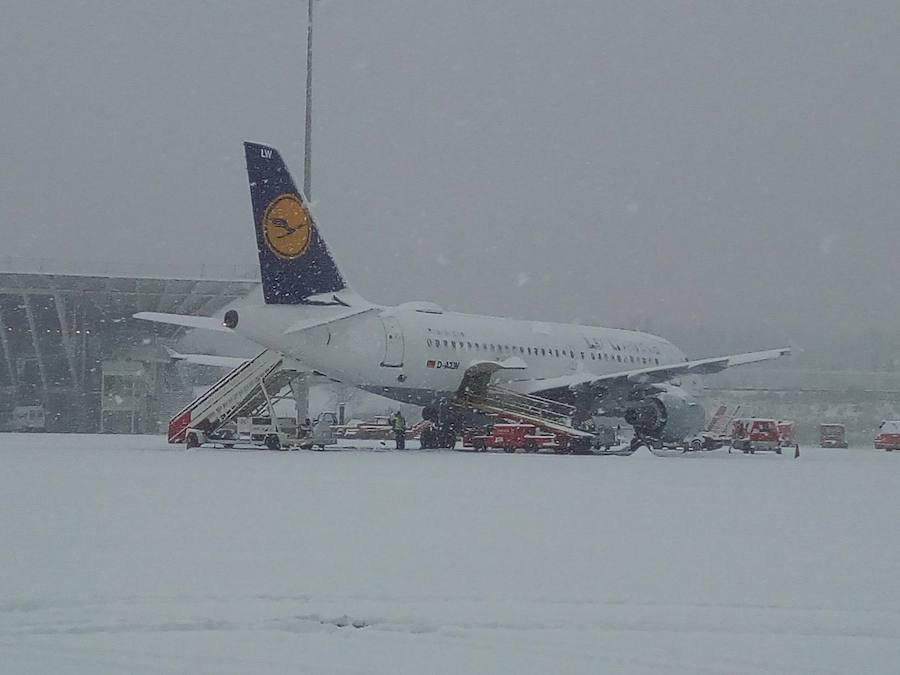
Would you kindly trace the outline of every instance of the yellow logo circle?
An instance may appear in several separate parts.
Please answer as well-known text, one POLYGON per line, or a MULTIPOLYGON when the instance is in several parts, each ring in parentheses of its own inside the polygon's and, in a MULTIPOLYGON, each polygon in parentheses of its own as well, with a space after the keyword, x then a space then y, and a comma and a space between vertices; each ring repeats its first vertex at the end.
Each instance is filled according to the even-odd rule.
POLYGON ((310 227, 311 221, 309 213, 297 197, 291 194, 284 194, 275 198, 266 209, 263 219, 263 226, 266 243, 272 252, 284 259, 294 259, 303 255, 308 247, 310 239, 310 227))

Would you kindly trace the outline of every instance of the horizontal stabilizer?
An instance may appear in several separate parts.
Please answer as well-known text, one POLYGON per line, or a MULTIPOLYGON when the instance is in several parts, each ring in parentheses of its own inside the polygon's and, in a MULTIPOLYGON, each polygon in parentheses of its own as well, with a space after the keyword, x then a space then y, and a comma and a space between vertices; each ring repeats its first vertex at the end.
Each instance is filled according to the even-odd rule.
POLYGON ((193 353, 191 354, 183 354, 166 347, 167 354, 174 360, 203 365, 232 368, 236 368, 248 362, 249 358, 232 357, 193 353))
POLYGON ((373 310, 374 308, 366 306, 353 308, 349 307, 333 314, 328 314, 324 316, 317 316, 315 315, 301 319, 293 324, 282 333, 286 335, 329 324, 366 313, 373 310))
POLYGON ((224 332, 232 332, 231 329, 223 325, 222 320, 212 317, 205 317, 153 312, 138 312, 132 316, 139 319, 160 323, 224 332))

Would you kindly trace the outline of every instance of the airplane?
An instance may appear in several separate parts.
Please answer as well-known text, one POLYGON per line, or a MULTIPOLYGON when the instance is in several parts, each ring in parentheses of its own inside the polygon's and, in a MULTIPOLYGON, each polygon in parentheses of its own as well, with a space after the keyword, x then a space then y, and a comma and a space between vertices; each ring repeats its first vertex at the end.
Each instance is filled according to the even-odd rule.
POLYGON ((401 402, 423 406, 423 418, 434 421, 434 430, 422 445, 433 447, 452 447, 466 414, 460 401, 495 388, 572 406, 572 426, 583 426, 596 414, 622 418, 635 429, 632 446, 683 442, 703 429, 706 415, 698 398, 702 385, 698 376, 736 366, 770 360, 789 354, 789 347, 694 360, 661 336, 629 330, 448 312, 433 302, 414 301, 386 307, 366 300, 347 284, 277 149, 258 143, 244 143, 264 301, 228 310, 223 319, 151 312, 135 313, 136 318, 190 327, 237 333, 264 348, 298 360, 313 373, 401 402))

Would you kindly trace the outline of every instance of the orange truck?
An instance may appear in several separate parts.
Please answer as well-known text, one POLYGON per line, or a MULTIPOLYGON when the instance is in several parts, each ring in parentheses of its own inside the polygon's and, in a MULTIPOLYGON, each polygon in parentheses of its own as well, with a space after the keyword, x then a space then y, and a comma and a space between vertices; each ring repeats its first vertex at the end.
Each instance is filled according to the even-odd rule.
POLYGON ((887 451, 900 450, 900 421, 892 420, 890 421, 883 421, 879 427, 879 432, 874 441, 874 447, 877 449, 882 449, 887 451))
POLYGON ((772 451, 778 454, 782 454, 781 437, 777 420, 765 418, 741 418, 733 420, 731 446, 734 450, 739 450, 746 454, 753 454, 764 451, 772 451))
POLYGON ((483 432, 475 431, 466 432, 463 436, 463 446, 472 448, 477 451, 484 451, 490 449, 501 449, 510 454, 518 449, 534 452, 541 449, 553 449, 557 451, 564 447, 565 443, 560 443, 556 435, 542 431, 535 424, 519 423, 495 423, 483 432))

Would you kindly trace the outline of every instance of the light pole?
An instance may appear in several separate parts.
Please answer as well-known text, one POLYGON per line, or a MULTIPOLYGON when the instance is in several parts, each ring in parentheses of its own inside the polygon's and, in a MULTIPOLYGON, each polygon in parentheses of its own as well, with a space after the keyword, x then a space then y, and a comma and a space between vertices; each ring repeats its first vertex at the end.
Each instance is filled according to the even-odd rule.
POLYGON ((308 0, 307 60, 306 67, 306 96, 304 174, 304 196, 307 200, 311 200, 311 140, 312 118, 312 48, 313 26, 313 0, 308 0))

